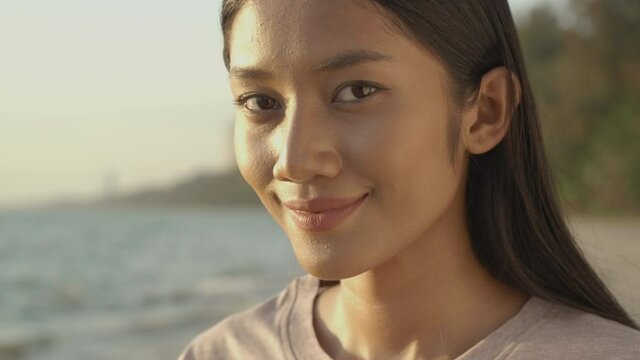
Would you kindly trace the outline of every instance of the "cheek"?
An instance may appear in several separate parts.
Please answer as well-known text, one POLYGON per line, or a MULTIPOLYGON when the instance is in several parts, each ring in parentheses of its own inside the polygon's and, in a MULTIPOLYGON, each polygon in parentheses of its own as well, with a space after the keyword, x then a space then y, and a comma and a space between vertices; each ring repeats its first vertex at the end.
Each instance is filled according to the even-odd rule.
POLYGON ((376 137, 375 144, 370 144, 369 162, 371 166, 368 170, 378 183, 380 200, 391 208, 399 205, 406 211, 425 212, 425 204, 435 205, 445 201, 456 186, 451 167, 449 163, 446 142, 446 128, 448 119, 446 107, 425 106, 417 107, 406 104, 400 104, 396 109, 402 109, 386 115, 388 120, 383 122, 384 126, 376 131, 382 135, 376 137))
POLYGON ((250 131, 241 121, 237 121, 234 131, 234 146, 236 161, 239 170, 245 180, 254 190, 261 199, 263 193, 272 176, 272 172, 271 161, 269 156, 270 152, 267 143, 262 136, 250 131))

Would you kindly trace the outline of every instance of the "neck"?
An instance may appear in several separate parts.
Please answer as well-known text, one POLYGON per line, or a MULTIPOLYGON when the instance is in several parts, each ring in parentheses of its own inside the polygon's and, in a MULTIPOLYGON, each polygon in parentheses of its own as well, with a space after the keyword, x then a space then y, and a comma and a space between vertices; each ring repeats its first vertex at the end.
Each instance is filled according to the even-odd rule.
POLYGON ((454 358, 463 353, 518 312, 528 297, 495 280, 479 263, 470 245, 469 235, 464 218, 443 217, 443 219, 409 247, 381 266, 351 278, 345 279, 318 298, 316 310, 316 331, 318 339, 325 349, 334 359, 409 358, 454 358))

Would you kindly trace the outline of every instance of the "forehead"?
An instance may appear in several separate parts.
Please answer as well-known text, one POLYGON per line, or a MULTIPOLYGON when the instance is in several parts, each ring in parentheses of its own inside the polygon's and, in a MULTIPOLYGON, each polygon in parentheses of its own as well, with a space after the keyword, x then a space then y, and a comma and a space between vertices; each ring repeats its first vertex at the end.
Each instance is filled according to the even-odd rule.
POLYGON ((259 67, 275 71, 279 68, 309 68, 331 55, 355 49, 369 49, 382 53, 397 52, 400 45, 416 47, 393 29, 383 12, 370 1, 362 0, 254 0, 248 2, 237 15, 232 26, 229 41, 231 67, 259 67))

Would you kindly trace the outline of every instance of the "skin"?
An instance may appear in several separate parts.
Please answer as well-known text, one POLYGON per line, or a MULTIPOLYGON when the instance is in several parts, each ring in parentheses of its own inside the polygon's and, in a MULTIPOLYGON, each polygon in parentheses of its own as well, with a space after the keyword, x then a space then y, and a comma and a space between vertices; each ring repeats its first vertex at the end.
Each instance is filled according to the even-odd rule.
POLYGON ((487 153, 501 141, 509 127, 507 96, 508 71, 500 67, 484 75, 478 96, 466 107, 455 112, 450 103, 445 67, 430 52, 392 29, 384 14, 367 1, 263 0, 248 2, 235 18, 230 35, 230 86, 238 101, 235 134, 236 160, 242 175, 289 238, 299 263, 309 273, 322 279, 341 279, 341 283, 318 295, 314 305, 314 327, 320 344, 333 359, 454 359, 515 315, 529 297, 510 288, 490 276, 473 255, 464 209, 465 187, 469 154, 487 153), (370 193, 361 208, 332 231, 314 232, 298 229, 281 201, 321 197, 350 198, 370 193), (384 59, 363 61, 342 68, 311 71, 336 56, 354 51, 384 54, 384 59), (459 114, 460 128, 457 158, 450 160, 446 134, 453 112, 459 114))

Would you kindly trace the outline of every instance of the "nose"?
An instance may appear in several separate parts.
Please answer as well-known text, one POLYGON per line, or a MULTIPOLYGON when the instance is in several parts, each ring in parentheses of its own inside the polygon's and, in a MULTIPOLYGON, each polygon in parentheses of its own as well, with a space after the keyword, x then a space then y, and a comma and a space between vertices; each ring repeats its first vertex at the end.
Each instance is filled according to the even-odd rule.
POLYGON ((300 183, 307 182, 318 176, 322 176, 332 178, 338 175, 342 166, 342 159, 338 150, 338 140, 335 127, 331 123, 327 116, 322 116, 320 112, 303 108, 299 103, 289 108, 289 112, 282 123, 274 143, 274 150, 278 157, 273 169, 273 177, 281 181, 287 181, 300 183))

